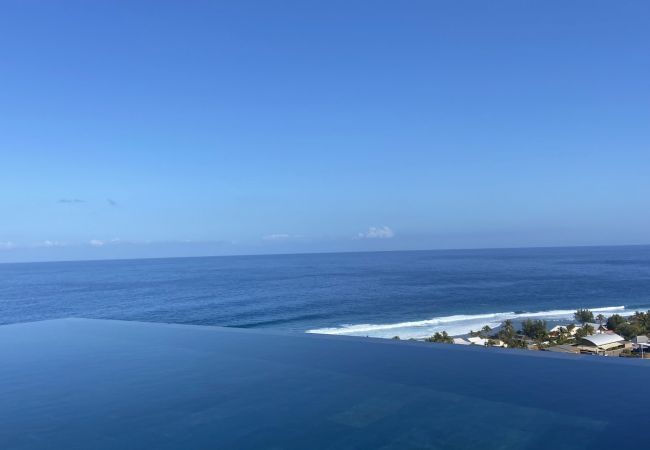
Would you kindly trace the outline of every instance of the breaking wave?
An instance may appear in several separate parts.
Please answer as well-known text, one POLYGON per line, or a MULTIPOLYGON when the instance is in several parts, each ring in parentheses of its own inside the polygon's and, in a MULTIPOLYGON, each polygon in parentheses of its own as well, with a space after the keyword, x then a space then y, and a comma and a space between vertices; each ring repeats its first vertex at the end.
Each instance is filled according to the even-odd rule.
MULTIPOLYGON (((445 331, 453 336, 466 334, 473 330, 479 330, 486 325, 492 328, 499 326, 506 320, 520 320, 528 318, 551 320, 572 320, 575 309, 570 310, 556 310, 533 312, 504 312, 467 315, 456 315, 430 318, 426 320, 384 324, 357 324, 343 325, 339 327, 313 329, 306 332, 311 333, 337 335, 364 336, 384 338, 390 338, 394 336, 398 336, 403 339, 419 339, 430 336, 436 332, 445 331)), ((627 315, 632 314, 634 310, 628 310, 623 306, 606 306, 608 307, 589 308, 593 313, 608 315, 614 314, 627 315)))

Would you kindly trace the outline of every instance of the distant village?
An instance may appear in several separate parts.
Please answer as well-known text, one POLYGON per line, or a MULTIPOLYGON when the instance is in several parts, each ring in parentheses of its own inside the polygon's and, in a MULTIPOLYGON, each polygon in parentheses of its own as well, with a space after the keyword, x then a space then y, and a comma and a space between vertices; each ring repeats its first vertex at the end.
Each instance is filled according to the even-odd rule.
MULTIPOLYGON (((626 317, 616 314, 606 317, 601 314, 594 316, 593 312, 587 309, 578 309, 574 314, 575 323, 553 326, 550 330, 545 320, 526 320, 520 323, 521 329, 517 330, 511 320, 507 320, 500 326, 493 330, 488 325, 479 331, 473 331, 463 337, 453 337, 443 330, 424 340, 428 342, 524 349, 564 353, 645 358, 650 358, 650 312, 638 312, 626 317)), ((396 335, 393 339, 400 339, 396 335)))

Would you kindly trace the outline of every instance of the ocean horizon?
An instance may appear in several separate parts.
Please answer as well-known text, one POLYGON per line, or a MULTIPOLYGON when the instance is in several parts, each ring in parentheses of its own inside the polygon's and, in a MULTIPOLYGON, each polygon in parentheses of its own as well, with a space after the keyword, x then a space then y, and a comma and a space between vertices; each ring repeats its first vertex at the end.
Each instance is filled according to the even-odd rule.
POLYGON ((0 324, 68 317, 96 318, 251 328, 268 328, 301 333, 307 332, 355 336, 421 338, 443 330, 455 336, 486 326, 495 327, 507 319, 520 320, 529 317, 553 321, 570 321, 574 310, 585 307, 607 315, 650 309, 650 246, 603 246, 599 247, 560 247, 293 254, 17 263, 0 264, 0 324))

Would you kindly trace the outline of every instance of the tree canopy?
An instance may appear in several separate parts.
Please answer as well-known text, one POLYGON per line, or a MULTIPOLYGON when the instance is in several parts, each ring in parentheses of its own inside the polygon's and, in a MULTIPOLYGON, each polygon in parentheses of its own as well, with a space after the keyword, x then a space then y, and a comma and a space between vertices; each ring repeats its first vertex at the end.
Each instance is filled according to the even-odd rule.
POLYGON ((650 311, 645 313, 637 311, 630 319, 630 323, 638 327, 639 331, 640 329, 642 333, 650 333, 650 311))
POLYGON ((593 326, 589 324, 587 324, 582 327, 578 328, 578 329, 574 335, 578 338, 582 338, 593 334, 595 330, 593 326))
POLYGON ((442 331, 442 333, 438 332, 437 332, 432 336, 426 339, 426 341, 430 342, 441 343, 453 344, 453 339, 446 331, 442 331))
POLYGON ((498 333, 498 338, 505 342, 514 339, 516 335, 516 332, 511 319, 507 319, 503 324, 498 333))
POLYGON ((606 323, 608 330, 612 330, 617 332, 619 327, 624 324, 626 324, 626 322, 625 318, 624 318, 618 314, 614 314, 608 318, 606 323))
POLYGON ((574 316, 575 320, 581 323, 593 322, 594 321, 594 317, 593 312, 587 309, 578 309, 574 314, 574 316))
POLYGON ((532 339, 539 340, 543 340, 548 337, 547 322, 543 320, 536 320, 526 319, 522 324, 522 333, 526 336, 532 339))

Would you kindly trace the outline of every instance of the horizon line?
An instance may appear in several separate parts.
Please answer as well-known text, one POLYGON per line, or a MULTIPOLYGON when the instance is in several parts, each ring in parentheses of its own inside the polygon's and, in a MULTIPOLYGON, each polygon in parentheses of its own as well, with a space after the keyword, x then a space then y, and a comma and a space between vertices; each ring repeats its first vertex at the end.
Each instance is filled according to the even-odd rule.
POLYGON ((296 256, 305 255, 321 255, 383 253, 429 252, 442 252, 508 250, 521 250, 562 249, 632 247, 650 247, 650 243, 642 244, 595 244, 573 245, 522 246, 502 247, 470 247, 448 248, 418 249, 380 250, 352 251, 327 251, 305 252, 267 253, 233 254, 188 256, 135 257, 133 258, 99 258, 32 261, 0 261, 0 265, 19 264, 42 264, 65 263, 94 262, 165 260, 170 259, 226 258, 249 257, 296 256))

